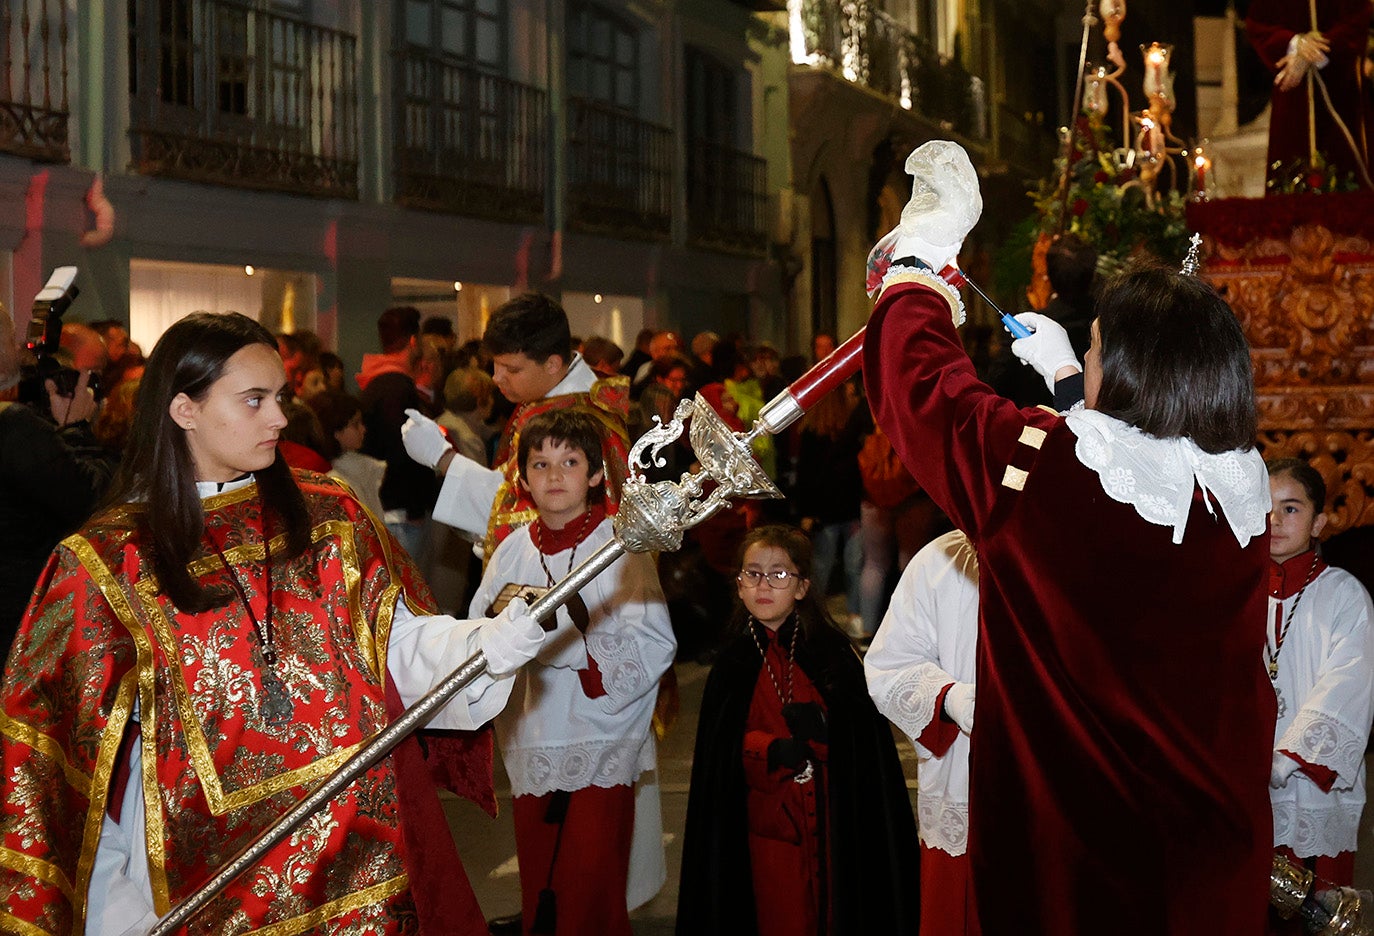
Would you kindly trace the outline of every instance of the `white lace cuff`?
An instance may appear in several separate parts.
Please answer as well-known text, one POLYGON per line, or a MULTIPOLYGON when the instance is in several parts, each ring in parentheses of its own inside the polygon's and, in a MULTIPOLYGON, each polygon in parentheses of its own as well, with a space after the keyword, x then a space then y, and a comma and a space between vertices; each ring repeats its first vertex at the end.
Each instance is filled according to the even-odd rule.
POLYGON ((596 662, 602 677, 602 684, 611 702, 617 709, 657 688, 657 680, 650 679, 642 659, 638 642, 631 638, 615 633, 601 633, 592 628, 586 639, 587 651, 596 662))
POLYGON ((910 667, 893 682, 879 705, 880 711, 913 741, 924 732, 936 715, 935 704, 943 688, 958 681, 933 662, 922 662, 910 667))
POLYGON ((1296 754, 1307 763, 1326 767, 1338 773, 1337 789, 1350 789, 1364 760, 1366 742, 1363 736, 1332 715, 1314 709, 1304 708, 1298 711, 1275 747, 1296 754))

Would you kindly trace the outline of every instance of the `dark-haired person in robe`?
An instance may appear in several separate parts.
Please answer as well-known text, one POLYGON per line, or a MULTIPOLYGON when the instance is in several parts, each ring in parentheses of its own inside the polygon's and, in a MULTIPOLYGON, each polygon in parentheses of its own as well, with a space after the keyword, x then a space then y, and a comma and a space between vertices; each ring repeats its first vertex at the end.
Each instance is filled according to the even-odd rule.
MULTIPOLYGON (((1260 936, 1266 927, 1273 830, 1267 788, 1276 711, 1276 698, 1261 662, 1265 644, 1269 491, 1264 465, 1254 447, 1256 416, 1249 349, 1232 310, 1199 278, 1161 269, 1134 270, 1108 284, 1099 299, 1084 373, 1085 407, 1066 414, 1019 408, 980 382, 954 328, 963 321, 961 298, 932 272, 952 262, 982 209, 977 174, 957 144, 935 140, 912 153, 913 195, 866 334, 864 373, 875 416, 915 478, 975 546, 980 574, 977 729, 971 736, 968 846, 975 922, 983 936, 1091 934, 1260 936)), ((1062 362, 1068 337, 1047 318, 1026 342, 1056 344, 1030 361, 1062 362)))
MULTIPOLYGON (((435 727, 476 729, 506 704, 515 670, 538 652, 543 632, 520 605, 493 619, 462 621, 434 614, 431 596, 395 539, 334 478, 291 470, 277 450, 289 388, 272 334, 245 316, 199 313, 169 327, 150 356, 112 504, 54 550, 21 626, 0 687, 0 908, 6 930, 101 936, 143 932, 194 892, 409 705, 479 649, 487 656, 487 671, 436 716, 435 727)), ((220 934, 256 932, 482 933, 486 930, 417 741, 410 737, 251 866, 195 915, 190 931, 220 934)), ((477 734, 456 758, 467 768, 457 790, 491 806, 489 734, 477 734)))
POLYGON ((697 731, 684 837, 676 933, 680 936, 810 936, 817 933, 857 936, 918 933, 920 856, 912 810, 891 728, 868 697, 862 665, 848 637, 829 620, 811 574, 811 541, 797 528, 773 525, 756 528, 745 537, 737 582, 740 600, 704 689, 697 731))

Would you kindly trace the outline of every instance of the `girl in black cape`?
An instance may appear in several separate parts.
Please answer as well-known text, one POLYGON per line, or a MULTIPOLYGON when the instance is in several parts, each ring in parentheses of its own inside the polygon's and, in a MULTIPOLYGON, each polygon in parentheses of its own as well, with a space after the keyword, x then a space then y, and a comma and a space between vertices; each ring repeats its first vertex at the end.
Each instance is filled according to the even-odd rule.
POLYGON ((703 692, 686 820, 676 931, 679 936, 778 936, 916 934, 919 926, 919 857, 916 826, 891 727, 869 699, 860 659, 849 639, 831 622, 811 582, 811 545, 804 533, 790 526, 765 526, 750 532, 744 540, 737 580, 739 600, 703 692))

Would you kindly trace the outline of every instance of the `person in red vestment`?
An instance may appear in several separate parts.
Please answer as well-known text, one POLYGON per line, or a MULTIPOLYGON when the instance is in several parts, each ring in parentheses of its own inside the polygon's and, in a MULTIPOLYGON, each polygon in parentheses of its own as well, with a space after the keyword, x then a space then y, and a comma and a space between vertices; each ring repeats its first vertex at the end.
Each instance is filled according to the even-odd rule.
POLYGON ((740 602, 703 691, 686 818, 676 928, 678 936, 812 936, 817 935, 917 934, 919 863, 915 824, 891 729, 869 699, 860 660, 848 638, 829 620, 811 577, 811 544, 805 534, 793 527, 773 525, 756 528, 745 536, 737 581, 740 602))
MULTIPOLYGON (((246 316, 199 313, 172 325, 151 353, 110 507, 57 546, 40 580, 6 666, 0 697, 0 914, 21 932, 125 936, 142 933, 202 885, 401 711, 478 650, 486 655, 487 670, 431 724, 473 730, 505 705, 516 669, 538 652, 544 633, 518 603, 497 618, 465 622, 434 614, 431 596, 398 543, 336 480, 291 470, 277 447, 289 387, 272 334, 246 316)), ((183 933, 362 931, 378 934, 473 934, 486 930, 417 742, 411 737, 207 902, 183 933)), ((477 734, 459 756, 466 768, 460 792, 492 805, 489 735, 477 734)))
MULTIPOLYGON (((1264 670, 1268 489, 1264 465, 1253 445, 1257 421, 1249 349, 1234 314, 1212 288, 1196 277, 1159 269, 1134 269, 1108 285, 1097 303, 1084 379, 1086 408, 1059 413, 1017 407, 980 382, 956 332, 963 302, 933 271, 953 261, 982 208, 976 172, 958 145, 936 140, 912 153, 913 197, 867 330, 863 368, 874 413, 913 475, 975 545, 980 573, 977 729, 971 737, 968 847, 974 908, 973 931, 994 936, 1037 934, 1262 934, 1266 927, 1272 827, 1267 786, 1277 702, 1264 670)), ((1064 361, 1055 348, 1043 360, 1064 361)))
POLYGON ((1316 0, 1316 24, 1307 3, 1293 0, 1251 0, 1246 17, 1246 34, 1264 64, 1276 74, 1272 96, 1267 162, 1267 182, 1271 189, 1297 171, 1303 171, 1310 165, 1312 120, 1315 124, 1316 148, 1333 170, 1361 181, 1360 165, 1368 166, 1371 101, 1365 90, 1364 63, 1373 8, 1368 0, 1316 0), (1309 91, 1316 91, 1309 110, 1309 91), (1343 131, 1336 117, 1346 125, 1343 131))

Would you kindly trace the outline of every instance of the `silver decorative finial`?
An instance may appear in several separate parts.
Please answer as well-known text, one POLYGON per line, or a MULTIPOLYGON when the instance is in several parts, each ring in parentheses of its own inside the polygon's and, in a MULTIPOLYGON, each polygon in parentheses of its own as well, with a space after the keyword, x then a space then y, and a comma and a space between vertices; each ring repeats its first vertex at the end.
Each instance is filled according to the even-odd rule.
POLYGON ((1202 238, 1201 233, 1194 233, 1190 239, 1190 246, 1180 270, 1180 274, 1190 276, 1196 275, 1198 268, 1198 256, 1202 238))

